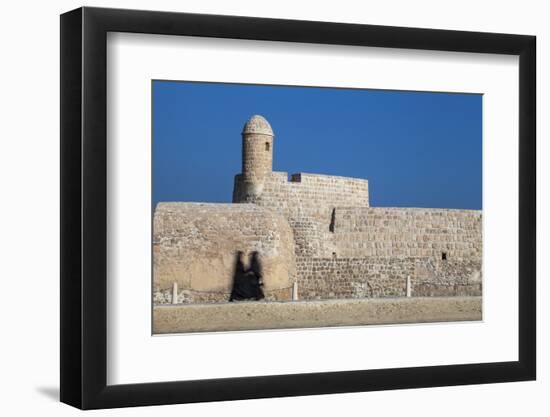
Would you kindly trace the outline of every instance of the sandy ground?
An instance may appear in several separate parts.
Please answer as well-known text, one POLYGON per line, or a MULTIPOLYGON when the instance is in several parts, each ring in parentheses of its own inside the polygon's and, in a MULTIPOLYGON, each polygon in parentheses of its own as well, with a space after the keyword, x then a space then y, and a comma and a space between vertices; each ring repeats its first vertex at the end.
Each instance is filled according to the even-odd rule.
POLYGON ((215 304, 177 305, 155 306, 153 312, 153 334, 178 333, 247 330, 344 326, 363 325, 416 323, 423 322, 471 321, 482 320, 482 297, 414 297, 412 298, 389 298, 342 300, 284 302, 246 302, 215 304))

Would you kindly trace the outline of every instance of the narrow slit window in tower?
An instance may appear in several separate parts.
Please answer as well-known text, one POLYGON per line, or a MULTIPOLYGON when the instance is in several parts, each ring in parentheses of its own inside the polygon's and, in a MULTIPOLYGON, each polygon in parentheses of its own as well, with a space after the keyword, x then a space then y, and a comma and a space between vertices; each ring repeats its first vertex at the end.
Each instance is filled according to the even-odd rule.
POLYGON ((442 260, 447 260, 447 252, 442 252, 442 260))
POLYGON ((269 142, 265 142, 265 150, 268 151, 270 150, 270 144, 269 142))
POLYGON ((329 231, 333 233, 334 233, 335 229, 335 208, 334 208, 331 213, 331 217, 329 227, 329 231))

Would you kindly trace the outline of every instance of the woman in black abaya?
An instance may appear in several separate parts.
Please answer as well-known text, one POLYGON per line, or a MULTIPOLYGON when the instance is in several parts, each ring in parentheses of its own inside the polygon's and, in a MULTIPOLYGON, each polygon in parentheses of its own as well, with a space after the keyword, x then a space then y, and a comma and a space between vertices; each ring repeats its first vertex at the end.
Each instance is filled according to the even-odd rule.
POLYGON ((233 286, 229 301, 240 300, 246 299, 250 289, 248 289, 249 285, 247 285, 247 279, 245 275, 245 270, 243 260, 243 255, 244 255, 242 251, 237 251, 233 279, 233 286))
POLYGON ((263 291, 263 273, 260 260, 258 251, 254 251, 251 256, 249 273, 253 274, 251 277, 254 295, 254 299, 259 300, 266 298, 263 291))
POLYGON ((236 255, 236 261, 233 279, 233 286, 229 301, 252 300, 260 300, 264 298, 263 288, 262 290, 263 282, 262 270, 258 252, 252 252, 250 260, 250 269, 245 270, 243 260, 243 252, 239 251, 236 255))

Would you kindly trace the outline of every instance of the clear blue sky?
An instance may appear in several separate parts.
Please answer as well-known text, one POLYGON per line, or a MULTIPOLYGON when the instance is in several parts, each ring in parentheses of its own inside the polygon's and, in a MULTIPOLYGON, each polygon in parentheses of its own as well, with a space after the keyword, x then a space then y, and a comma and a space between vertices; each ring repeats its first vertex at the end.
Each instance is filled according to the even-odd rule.
POLYGON ((234 175, 241 171, 241 131, 244 123, 252 114, 260 114, 267 118, 274 131, 274 171, 320 173, 369 179, 371 206, 457 208, 482 209, 482 95, 274 86, 153 81, 153 204, 163 201, 231 202, 234 175))

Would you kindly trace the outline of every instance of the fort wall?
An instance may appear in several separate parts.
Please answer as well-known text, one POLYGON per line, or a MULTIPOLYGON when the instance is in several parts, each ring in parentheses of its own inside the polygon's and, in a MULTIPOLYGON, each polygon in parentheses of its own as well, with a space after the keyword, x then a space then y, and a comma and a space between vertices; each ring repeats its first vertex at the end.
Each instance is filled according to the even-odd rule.
POLYGON ((375 256, 398 257, 429 257, 439 261, 444 255, 448 260, 465 259, 482 259, 482 220, 481 211, 473 210, 431 209, 424 208, 336 207, 334 216, 333 241, 337 257, 358 257, 375 256))
POLYGON ((369 201, 368 180, 325 175, 300 173, 291 175, 290 180, 287 172, 273 172, 264 179, 262 193, 253 196, 246 193, 247 188, 241 175, 235 176, 235 182, 233 198, 233 203, 252 203, 280 213, 287 218, 294 232, 294 237, 296 245, 295 252, 297 256, 326 256, 331 254, 333 250, 331 243, 332 237, 330 231, 333 225, 334 207, 342 205, 353 207, 368 207, 369 201))
POLYGON ((482 295, 481 260, 459 260, 439 261, 429 258, 407 257, 398 258, 378 257, 354 258, 321 258, 301 257, 296 260, 299 299, 308 300, 362 298, 405 297, 407 293, 407 278, 411 285, 411 296, 465 296, 482 295))
POLYGON ((297 274, 300 299, 326 299, 374 297, 400 297, 406 295, 406 284, 410 278, 412 296, 441 296, 482 295, 482 220, 481 211, 413 208, 335 207, 331 231, 326 237, 325 252, 332 251, 319 256, 298 256, 297 261, 297 274))
POLYGON ((420 208, 386 208, 369 206, 368 180, 319 174, 272 172, 273 132, 265 118, 255 115, 243 127, 243 173, 235 176, 232 204, 180 203, 160 203, 154 212, 154 268, 155 304, 167 304, 173 297, 172 283, 178 284, 177 302, 220 302, 229 300, 236 251, 260 251, 264 270, 265 293, 268 300, 291 300, 295 282, 300 300, 397 297, 411 296, 481 296, 482 286, 482 211, 420 208))
POLYGON ((317 213, 325 218, 327 210, 336 206, 369 207, 368 180, 335 176, 304 173, 291 174, 290 180, 287 172, 273 172, 265 177, 262 194, 258 196, 247 196, 243 184, 243 176, 239 173, 235 178, 235 183, 233 197, 233 203, 252 202, 283 213, 290 217, 295 216, 300 213, 317 213))
POLYGON ((290 299, 295 278, 295 265, 293 233, 286 219, 277 213, 258 206, 248 204, 166 203, 159 203, 156 208, 154 218, 153 252, 154 284, 156 302, 163 303, 171 295, 174 282, 178 287, 178 301, 184 302, 211 301, 227 301, 232 287, 236 254, 238 250, 248 253, 255 251, 261 252, 266 296, 271 299, 290 299))

